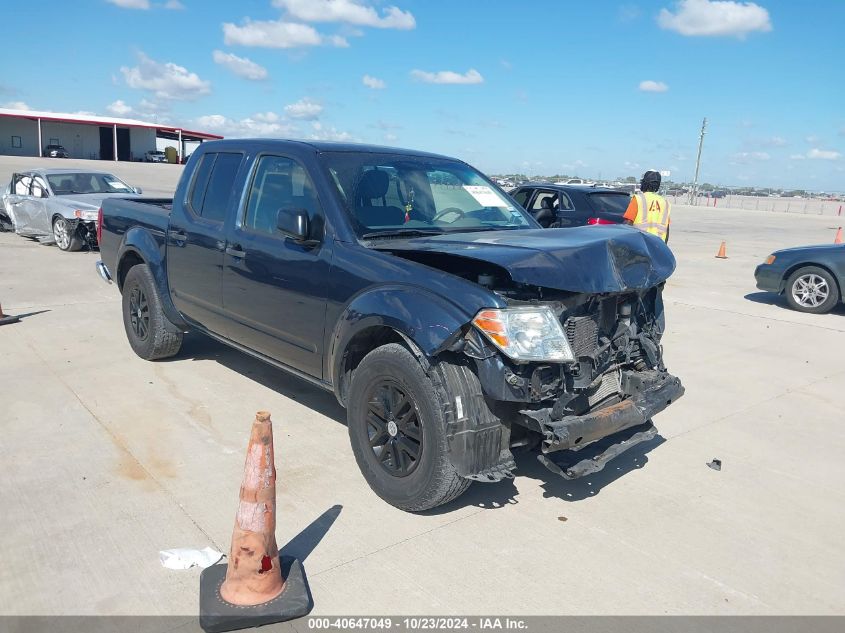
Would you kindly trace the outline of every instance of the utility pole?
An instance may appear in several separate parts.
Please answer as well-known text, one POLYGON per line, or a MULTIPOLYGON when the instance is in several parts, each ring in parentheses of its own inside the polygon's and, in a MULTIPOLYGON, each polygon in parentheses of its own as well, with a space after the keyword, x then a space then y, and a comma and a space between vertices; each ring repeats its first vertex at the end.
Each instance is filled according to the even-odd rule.
POLYGON ((698 181, 703 143, 703 142, 706 131, 707 120, 705 116, 703 120, 700 134, 700 138, 693 185, 690 195, 690 204, 695 206, 697 199, 697 195, 698 181))

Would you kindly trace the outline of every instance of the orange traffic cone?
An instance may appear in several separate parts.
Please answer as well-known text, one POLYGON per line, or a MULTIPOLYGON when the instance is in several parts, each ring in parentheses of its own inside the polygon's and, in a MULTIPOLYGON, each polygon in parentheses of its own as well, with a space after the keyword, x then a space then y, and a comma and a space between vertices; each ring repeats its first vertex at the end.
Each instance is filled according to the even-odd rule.
POLYGON ((310 611, 311 602, 300 561, 290 558, 280 558, 275 536, 276 512, 276 472, 274 462, 272 424, 269 412, 259 411, 252 425, 228 563, 207 568, 202 572, 200 586, 200 625, 207 632, 219 632, 285 621, 304 616, 310 611))
POLYGON ((7 315, 3 313, 2 307, 0 304, 0 325, 3 325, 13 323, 20 321, 20 318, 16 316, 7 315))
POLYGON ((716 258, 724 259, 728 258, 726 254, 726 242, 722 241, 717 254, 716 258))
POLYGON ((839 244, 843 243, 843 232, 842 227, 839 227, 835 237, 834 244, 839 244))

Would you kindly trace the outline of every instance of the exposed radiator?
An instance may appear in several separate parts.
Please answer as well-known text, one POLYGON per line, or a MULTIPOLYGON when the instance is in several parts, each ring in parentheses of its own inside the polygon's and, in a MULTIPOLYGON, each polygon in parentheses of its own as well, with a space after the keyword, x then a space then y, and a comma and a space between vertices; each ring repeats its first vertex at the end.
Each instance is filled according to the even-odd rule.
POLYGON ((592 316, 581 316, 577 317, 570 317, 565 321, 564 328, 569 342, 576 357, 592 355, 596 350, 598 338, 598 324, 596 318, 592 316))

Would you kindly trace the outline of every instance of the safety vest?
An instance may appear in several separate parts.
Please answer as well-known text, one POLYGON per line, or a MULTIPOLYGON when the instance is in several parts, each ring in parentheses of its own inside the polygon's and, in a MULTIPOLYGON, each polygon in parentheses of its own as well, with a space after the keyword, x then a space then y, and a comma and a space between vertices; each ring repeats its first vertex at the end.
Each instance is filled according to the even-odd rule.
POLYGON ((670 217, 670 204, 664 197, 652 192, 638 192, 636 196, 638 203, 637 215, 634 224, 639 229, 657 236, 666 241, 668 233, 668 228, 670 217))

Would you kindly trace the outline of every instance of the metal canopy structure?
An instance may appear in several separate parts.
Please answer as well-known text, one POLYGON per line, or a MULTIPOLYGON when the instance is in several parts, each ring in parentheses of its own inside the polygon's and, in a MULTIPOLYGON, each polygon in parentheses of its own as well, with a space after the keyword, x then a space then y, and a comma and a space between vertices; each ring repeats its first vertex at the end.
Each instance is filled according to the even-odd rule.
POLYGON ((223 136, 207 132, 189 130, 176 126, 125 118, 103 116, 85 113, 64 113, 41 111, 0 108, 0 118, 32 121, 36 122, 38 155, 40 156, 43 143, 42 123, 48 122, 95 126, 102 128, 111 128, 112 136, 113 150, 111 159, 115 161, 120 160, 118 149, 118 131, 133 128, 139 128, 155 130, 156 137, 171 140, 178 141, 178 155, 180 162, 184 154, 184 143, 222 139, 223 136))

